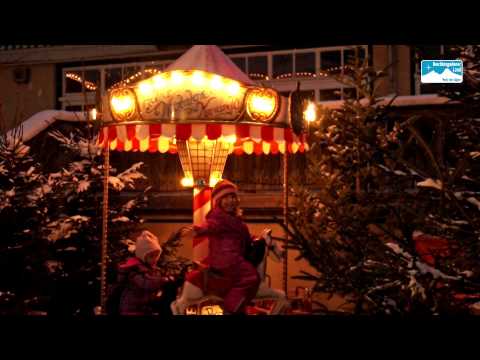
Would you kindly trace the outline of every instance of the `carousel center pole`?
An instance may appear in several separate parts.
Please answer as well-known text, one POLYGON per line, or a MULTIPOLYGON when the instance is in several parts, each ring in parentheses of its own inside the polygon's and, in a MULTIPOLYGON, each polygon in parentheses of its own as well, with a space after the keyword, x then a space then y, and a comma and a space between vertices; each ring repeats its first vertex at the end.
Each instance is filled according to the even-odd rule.
POLYGON ((110 144, 108 139, 106 145, 104 152, 104 170, 103 193, 102 222, 101 256, 101 276, 100 274, 101 288, 100 297, 101 313, 104 314, 106 313, 106 302, 107 298, 106 289, 106 279, 107 257, 107 246, 108 224, 108 188, 109 166, 109 153, 110 144))
MULTIPOLYGON (((287 228, 288 224, 288 149, 285 149, 283 160, 284 165, 283 170, 283 178, 284 182, 283 187, 284 192, 283 195, 283 202, 284 206, 283 211, 284 223, 287 228)), ((288 241, 288 233, 285 229, 285 249, 283 263, 283 288, 286 296, 288 299, 288 247, 287 249, 288 241)))
MULTIPOLYGON (((207 215, 211 208, 211 196, 212 188, 207 186, 201 186, 195 185, 193 188, 193 225, 200 225, 204 222, 207 215)), ((193 239, 193 261, 203 263, 206 259, 208 255, 208 236, 198 236, 193 239)))

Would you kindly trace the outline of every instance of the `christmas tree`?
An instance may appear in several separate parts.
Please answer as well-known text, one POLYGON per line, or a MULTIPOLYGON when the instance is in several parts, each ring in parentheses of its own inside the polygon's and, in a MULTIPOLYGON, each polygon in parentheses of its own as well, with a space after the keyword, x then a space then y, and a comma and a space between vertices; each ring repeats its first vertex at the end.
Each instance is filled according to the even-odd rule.
MULTIPOLYGON (((293 192, 296 201, 289 213, 291 245, 317 272, 312 274, 306 272, 296 277, 312 281, 314 292, 343 295, 355 313, 436 313, 466 311, 464 304, 459 302, 460 295, 477 292, 476 278, 479 268, 479 219, 478 184, 474 179, 479 176, 474 157, 460 156, 464 147, 459 138, 457 119, 441 117, 425 131, 424 119, 418 113, 403 118, 392 105, 395 98, 388 101, 376 97, 376 89, 386 71, 372 68, 367 58, 361 60, 358 55, 340 71, 329 75, 355 90, 338 110, 322 109, 322 119, 315 124, 309 161, 309 186, 296 186, 293 192), (434 134, 428 139, 423 135, 434 134), (456 154, 450 158, 444 154, 456 154)), ((464 130, 472 134, 478 131, 478 125, 470 120, 464 130)))
POLYGON ((0 314, 22 314, 34 309, 37 303, 48 294, 48 288, 45 284, 49 277, 48 268, 44 263, 47 253, 47 241, 38 236, 45 223, 45 219, 48 215, 50 200, 52 193, 52 183, 42 172, 39 164, 30 153, 30 148, 21 143, 22 126, 8 134, 4 132, 0 137, 0 223, 3 235, 0 244, 0 271, 5 275, 0 278, 0 314))
MULTIPOLYGON (((0 196, 3 204, 0 210, 0 215, 5 235, 0 248, 0 269, 11 276, 2 278, 0 285, 0 309, 5 313, 28 314, 37 309, 50 315, 69 315, 88 316, 93 315, 95 306, 99 305, 100 295, 100 274, 102 223, 102 192, 104 175, 102 151, 98 148, 91 128, 63 131, 52 131, 45 135, 54 140, 55 144, 49 143, 48 152, 62 153, 62 161, 56 172, 47 172, 48 167, 34 159, 46 160, 44 157, 31 155, 31 149, 20 142, 21 126, 14 137, 2 136, 0 144, 0 196)), ((115 282, 115 267, 134 253, 136 235, 143 226, 142 209, 147 205, 149 188, 144 174, 140 171, 143 163, 136 163, 121 171, 111 167, 109 176, 108 243, 108 283, 115 282), (124 190, 135 190, 130 194, 124 190)), ((177 256, 176 252, 180 244, 179 236, 173 235, 162 245, 163 251, 159 264, 165 275, 174 277, 181 281, 181 277, 189 264, 187 260, 177 256)))

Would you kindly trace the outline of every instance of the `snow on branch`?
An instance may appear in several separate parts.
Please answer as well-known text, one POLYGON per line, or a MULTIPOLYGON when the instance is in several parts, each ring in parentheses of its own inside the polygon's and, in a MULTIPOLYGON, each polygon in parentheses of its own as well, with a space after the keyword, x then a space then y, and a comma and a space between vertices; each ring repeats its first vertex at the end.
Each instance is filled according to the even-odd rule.
POLYGON ((427 187, 434 188, 440 190, 442 190, 443 186, 442 182, 440 180, 436 180, 429 178, 425 180, 417 183, 417 186, 422 187, 427 187))
POLYGON ((473 197, 468 197, 470 198, 465 199, 469 202, 474 205, 478 207, 479 211, 480 209, 480 201, 477 199, 473 197))
MULTIPOLYGON (((415 265, 422 275, 428 273, 432 275, 434 279, 440 278, 448 280, 458 280, 461 278, 459 277, 450 276, 445 274, 441 271, 420 261, 415 261, 415 265)), ((402 249, 399 245, 395 243, 390 242, 385 245, 395 252, 395 253, 401 255, 407 259, 412 260, 412 255, 402 249)))

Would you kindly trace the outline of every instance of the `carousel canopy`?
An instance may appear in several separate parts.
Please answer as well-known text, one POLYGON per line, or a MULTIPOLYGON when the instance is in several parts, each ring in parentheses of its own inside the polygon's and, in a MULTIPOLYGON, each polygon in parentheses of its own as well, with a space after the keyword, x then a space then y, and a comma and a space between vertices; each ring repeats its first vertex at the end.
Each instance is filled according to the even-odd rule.
POLYGON ((178 70, 198 70, 214 74, 237 81, 246 85, 255 85, 255 83, 234 64, 231 59, 224 54, 217 46, 211 45, 195 45, 173 63, 167 67, 166 72, 178 70))
POLYGON ((231 125, 221 124, 155 124, 153 125, 128 125, 110 126, 101 130, 99 141, 104 147, 108 138, 111 150, 126 151, 156 152, 165 153, 176 153, 176 143, 180 140, 222 140, 233 145, 229 152, 238 155, 245 154, 274 154, 288 151, 292 153, 308 151, 308 145, 304 135, 296 136, 290 128, 277 128, 269 126, 258 126, 246 124, 231 125))
POLYGON ((189 50, 162 72, 140 81, 112 88, 102 100, 102 119, 104 128, 100 135, 99 142, 106 146, 108 140, 111 150, 130 151, 158 151, 162 153, 177 151, 177 141, 223 141, 231 144, 229 153, 265 154, 304 151, 308 149, 303 135, 297 136, 292 132, 289 121, 289 103, 287 98, 281 96, 273 89, 258 86, 245 74, 215 45, 196 45, 189 50))

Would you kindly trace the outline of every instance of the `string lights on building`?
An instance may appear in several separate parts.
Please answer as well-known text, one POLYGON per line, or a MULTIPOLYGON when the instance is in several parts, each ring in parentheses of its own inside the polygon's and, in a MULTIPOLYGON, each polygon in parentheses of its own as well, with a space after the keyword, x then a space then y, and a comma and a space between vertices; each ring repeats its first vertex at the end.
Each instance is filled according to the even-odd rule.
POLYGON ((124 86, 144 78, 149 77, 153 75, 161 72, 162 71, 156 68, 148 68, 138 72, 131 76, 115 84, 108 89, 112 89, 124 86))
POLYGON ((66 73, 65 76, 69 79, 76 81, 80 83, 84 83, 85 88, 88 90, 94 91, 97 89, 97 85, 95 83, 85 80, 81 79, 83 78, 77 74, 73 73, 66 73))
POLYGON ((269 80, 269 77, 267 75, 258 73, 251 73, 250 72, 249 77, 253 79, 265 80, 269 80))

